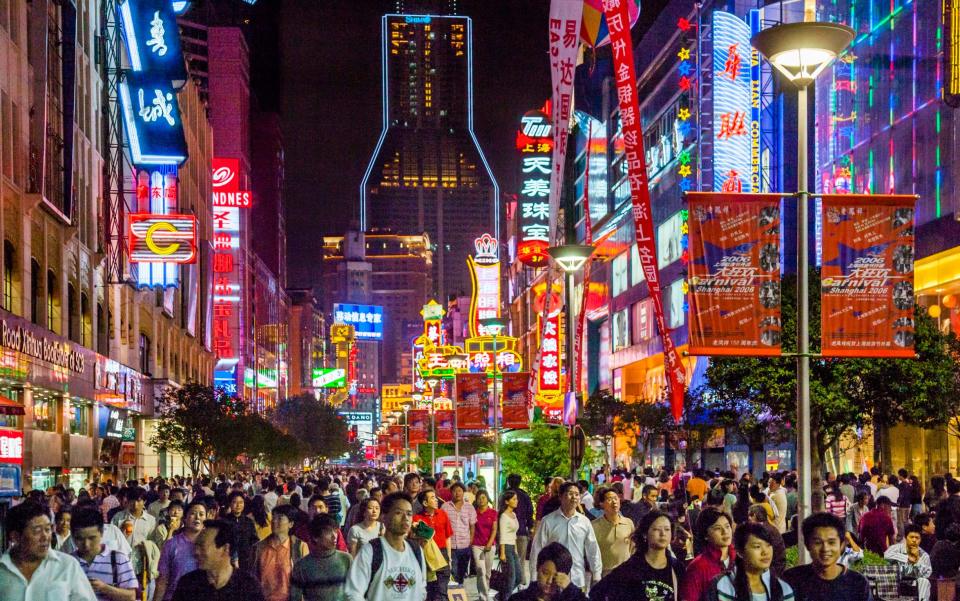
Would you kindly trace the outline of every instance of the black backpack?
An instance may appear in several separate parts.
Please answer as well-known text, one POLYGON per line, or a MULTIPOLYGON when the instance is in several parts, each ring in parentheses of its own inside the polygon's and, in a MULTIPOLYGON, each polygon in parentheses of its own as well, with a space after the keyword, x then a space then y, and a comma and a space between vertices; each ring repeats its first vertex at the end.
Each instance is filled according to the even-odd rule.
MULTIPOLYGON (((372 555, 370 578, 365 596, 367 597, 374 583, 375 578, 379 570, 382 566, 384 558, 383 539, 379 537, 368 542, 372 546, 373 557, 372 555)), ((412 551, 418 566, 423 566, 423 561, 422 551, 418 544, 407 541, 407 545, 412 551)), ((427 575, 423 574, 424 578, 427 575)))

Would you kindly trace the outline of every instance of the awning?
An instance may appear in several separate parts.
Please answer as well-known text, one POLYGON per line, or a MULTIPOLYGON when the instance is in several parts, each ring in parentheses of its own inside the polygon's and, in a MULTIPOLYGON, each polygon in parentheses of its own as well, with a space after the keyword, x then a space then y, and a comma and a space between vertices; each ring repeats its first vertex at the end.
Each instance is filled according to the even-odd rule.
POLYGON ((0 415, 25 415, 25 409, 22 405, 12 400, 2 396, 0 396, 0 415))

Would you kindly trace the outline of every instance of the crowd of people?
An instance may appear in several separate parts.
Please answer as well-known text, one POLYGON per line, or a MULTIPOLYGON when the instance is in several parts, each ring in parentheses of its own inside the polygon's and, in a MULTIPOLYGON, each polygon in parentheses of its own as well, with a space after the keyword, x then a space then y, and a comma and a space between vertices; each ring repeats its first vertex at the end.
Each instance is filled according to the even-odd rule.
POLYGON ((791 473, 765 473, 761 479, 724 472, 645 469, 641 472, 603 471, 577 482, 552 477, 542 495, 533 500, 518 475, 508 475, 496 507, 482 479, 453 475, 333 470, 321 473, 261 473, 130 481, 119 487, 108 482, 76 491, 59 486, 47 491, 32 491, 9 510, 4 524, 11 546, 0 558, 0 599, 7 601, 59 600, 168 601, 246 600, 259 601, 442 601, 474 576, 478 600, 555 601, 807 601, 834 600, 867 601, 873 598, 868 579, 848 567, 869 552, 884 556, 919 601, 927 601, 935 594, 937 578, 956 578, 960 569, 960 481, 949 475, 933 477, 927 490, 909 472, 829 475, 813 496, 813 513, 798 525, 796 476, 791 473), (797 544, 801 537, 811 562, 787 569, 787 548, 797 544))

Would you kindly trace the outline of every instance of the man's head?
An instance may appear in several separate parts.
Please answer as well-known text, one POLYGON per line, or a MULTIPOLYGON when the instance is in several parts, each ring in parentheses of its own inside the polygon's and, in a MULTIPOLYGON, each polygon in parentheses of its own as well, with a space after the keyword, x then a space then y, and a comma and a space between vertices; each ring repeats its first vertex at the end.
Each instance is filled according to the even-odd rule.
POLYGON ((549 595, 560 591, 555 578, 558 573, 569 575, 572 568, 572 557, 568 549, 556 541, 545 546, 537 556, 537 584, 542 592, 549 595))
POLYGON ((423 490, 418 496, 418 501, 423 507, 426 513, 432 512, 438 510, 438 500, 435 491, 431 490, 423 490))
POLYGON ((320 549, 324 551, 332 551, 336 549, 338 523, 333 517, 327 514, 318 514, 313 517, 309 525, 309 531, 315 545, 320 549))
POLYGON ((608 517, 614 516, 620 512, 621 508, 621 500, 619 495, 614 491, 607 487, 601 487, 596 492, 596 502, 603 510, 608 517))
POLYGON ((915 524, 907 524, 904 528, 904 541, 908 549, 913 550, 919 548, 922 537, 922 532, 920 527, 915 524))
POLYGON ((164 502, 170 500, 170 496, 171 491, 170 486, 166 484, 163 484, 158 487, 159 501, 164 502))
POLYGON ((458 503, 464 500, 465 488, 461 482, 455 482, 449 487, 452 497, 453 502, 458 503))
POLYGON ((920 513, 914 517, 913 522, 915 524, 921 529, 921 533, 924 534, 931 535, 936 533, 936 523, 931 514, 927 513, 920 513))
POLYGON ((92 508, 78 509, 72 520, 71 526, 72 538, 77 550, 78 555, 85 558, 91 558, 100 553, 102 544, 103 518, 101 512, 92 508))
POLYGON ((146 494, 144 490, 138 487, 127 489, 126 498, 126 507, 129 512, 138 516, 144 511, 145 499, 146 494))
POLYGON ((227 508, 228 506, 230 512, 233 516, 238 517, 242 515, 245 507, 245 501, 243 493, 238 491, 233 491, 228 497, 227 508))
POLYGON ((521 476, 515 473, 507 476, 506 483, 507 481, 507 487, 511 489, 516 489, 520 487, 521 483, 521 476))
POLYGON ((404 477, 403 492, 404 492, 412 496, 420 493, 422 485, 422 480, 419 474, 411 472, 406 474, 404 477))
POLYGON ((656 486, 652 485, 645 485, 641 490, 641 496, 642 500, 652 507, 656 506, 658 495, 658 491, 656 486))
POLYGON ((206 504, 198 500, 193 500, 187 507, 183 521, 183 526, 187 531, 195 533, 202 530, 207 517, 207 508, 206 504))
POLYGON ((881 496, 877 498, 875 505, 875 509, 888 513, 891 511, 892 506, 892 502, 887 496, 881 496))
POLYGON ((55 524, 57 532, 62 535, 68 535, 71 530, 72 509, 68 506, 64 506, 55 514, 55 524))
POLYGON ((748 509, 748 521, 756 523, 769 523, 769 515, 763 505, 757 504, 753 504, 748 509))
POLYGON ((728 548, 732 543, 734 527, 728 514, 714 507, 707 507, 701 511, 697 520, 696 527, 697 535, 701 541, 715 548, 720 549, 728 548))
POLYGON ((328 513, 328 509, 324 497, 318 494, 315 494, 309 499, 307 507, 308 515, 313 516, 315 515, 328 513))
POLYGON ((900 468, 897 473, 901 480, 902 479, 907 479, 909 476, 909 471, 904 468, 900 468))
POLYGON ((411 497, 405 493, 401 492, 396 492, 388 495, 383 499, 382 506, 383 522, 388 533, 397 536, 406 536, 409 532, 412 524, 413 508, 413 502, 411 497))
POLYGON ((211 572, 224 569, 231 562, 231 549, 234 539, 234 525, 224 520, 206 520, 203 524, 203 529, 198 536, 195 542, 194 554, 197 560, 199 569, 211 572))
POLYGON ((811 556, 814 565, 825 569, 835 564, 839 559, 843 550, 845 525, 842 519, 827 512, 818 512, 806 518, 802 525, 802 531, 804 543, 811 556))
POLYGON ((778 490, 782 486, 783 482, 783 477, 781 473, 774 472, 776 473, 771 474, 769 481, 769 488, 771 492, 778 490))
POLYGON ((575 482, 563 482, 559 487, 558 491, 560 500, 561 508, 564 513, 569 514, 575 511, 579 505, 581 496, 579 488, 575 482))
POLYGON ((50 548, 52 537, 52 526, 46 509, 40 504, 28 501, 10 509, 7 514, 5 526, 12 543, 16 545, 18 554, 23 558, 29 561, 40 561, 45 557, 50 548))
POLYGON ((284 537, 288 536, 295 522, 298 511, 291 505, 276 506, 271 515, 271 524, 272 532, 280 537, 284 537))
POLYGON ((176 500, 181 502, 185 502, 186 495, 185 491, 181 488, 177 487, 177 488, 172 489, 170 493, 170 497, 171 501, 176 500))

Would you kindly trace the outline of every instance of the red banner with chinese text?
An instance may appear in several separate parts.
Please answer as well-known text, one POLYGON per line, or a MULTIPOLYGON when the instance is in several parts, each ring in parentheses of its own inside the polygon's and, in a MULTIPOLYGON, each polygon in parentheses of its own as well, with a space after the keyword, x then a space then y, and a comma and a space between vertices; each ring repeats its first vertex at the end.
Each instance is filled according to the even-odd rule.
POLYGON ((408 410, 407 415, 408 429, 408 443, 412 446, 417 444, 429 442, 430 436, 430 410, 420 409, 418 410, 408 410))
POLYGON ((776 356, 781 354, 780 258, 780 194, 699 193, 687 192, 690 260, 688 264, 690 355, 729 355, 776 356))
POLYGON ((434 415, 435 423, 435 431, 438 444, 450 444, 454 443, 456 438, 455 425, 455 414, 453 410, 437 410, 434 415))
POLYGON ((821 335, 823 356, 842 357, 914 357, 914 219, 916 198, 911 195, 822 195, 821 335))
POLYGON ((389 426, 388 433, 388 446, 391 451, 396 451, 403 450, 405 446, 404 426, 399 425, 389 426))
POLYGON ((653 222, 639 107, 627 0, 603 0, 603 6, 609 30, 625 152, 632 202, 636 239, 642 270, 646 279, 654 307, 654 315, 662 340, 666 378, 669 385, 672 414, 678 422, 682 414, 685 383, 685 371, 674 343, 666 327, 659 270, 657 264, 653 222))
POLYGON ((456 375, 456 384, 455 388, 456 400, 456 424, 458 430, 484 430, 488 427, 487 419, 489 404, 489 398, 487 384, 487 375, 483 373, 462 373, 456 375))
POLYGON ((529 374, 525 372, 503 373, 502 386, 501 424, 503 428, 525 429, 529 427, 529 395, 527 385, 529 374))
POLYGON ((383 458, 388 454, 389 450, 389 434, 379 434, 377 441, 377 456, 383 458))

